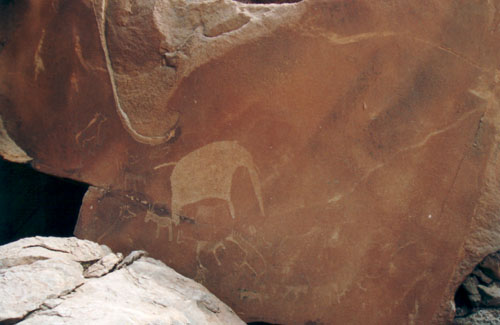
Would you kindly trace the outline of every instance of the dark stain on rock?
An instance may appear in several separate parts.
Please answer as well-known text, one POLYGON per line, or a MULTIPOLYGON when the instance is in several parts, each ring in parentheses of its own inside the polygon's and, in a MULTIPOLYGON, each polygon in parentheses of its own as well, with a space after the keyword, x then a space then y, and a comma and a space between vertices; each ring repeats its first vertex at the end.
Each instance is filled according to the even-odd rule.
POLYGON ((160 204, 156 203, 152 205, 152 211, 157 215, 161 217, 164 216, 170 216, 171 214, 171 213, 167 206, 163 204, 160 204))

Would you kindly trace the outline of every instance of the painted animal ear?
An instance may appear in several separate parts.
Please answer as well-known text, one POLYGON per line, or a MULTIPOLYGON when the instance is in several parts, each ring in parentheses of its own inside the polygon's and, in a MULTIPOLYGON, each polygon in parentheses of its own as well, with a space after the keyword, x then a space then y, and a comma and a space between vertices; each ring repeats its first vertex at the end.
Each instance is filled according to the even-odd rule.
MULTIPOLYGON (((263 216, 264 214, 263 201, 262 197, 260 180, 258 175, 250 153, 242 146, 235 141, 220 141, 207 144, 187 154, 176 163, 171 175, 170 180, 172 197, 171 200, 172 214, 176 216, 180 215, 182 208, 188 204, 193 204, 205 199, 213 198, 222 199, 227 202, 231 216, 234 220, 236 217, 235 209, 230 196, 234 172, 240 166, 246 167, 249 172, 251 181, 263 216), (222 164, 227 168, 218 168, 212 169, 200 168, 200 166, 208 166, 222 164), (246 159, 239 159, 242 157, 246 159)), ((157 169, 173 164, 171 163, 166 163, 154 167, 157 169)))

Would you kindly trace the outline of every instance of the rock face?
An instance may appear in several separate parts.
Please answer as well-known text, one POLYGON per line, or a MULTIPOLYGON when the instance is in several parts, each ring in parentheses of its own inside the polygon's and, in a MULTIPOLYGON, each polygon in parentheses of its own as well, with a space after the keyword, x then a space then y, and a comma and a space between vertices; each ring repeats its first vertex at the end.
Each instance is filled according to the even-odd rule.
POLYGON ((142 249, 213 291, 247 321, 259 320, 288 324, 441 324, 454 318, 453 297, 457 287, 483 257, 500 248, 499 118, 500 14, 498 1, 430 0, 426 1, 314 0, 268 4, 264 1, 200 0, 120 0, 55 0, 3 3, 0 60, 0 112, 6 133, 40 171, 80 180, 93 185, 85 197, 76 231, 79 236, 106 244, 118 251, 142 249))
POLYGON ((500 323, 500 275, 499 271, 500 259, 500 251, 489 255, 484 259, 464 281, 457 291, 455 296, 456 306, 456 317, 453 324, 496 324, 500 323))
POLYGON ((452 325, 496 325, 500 323, 500 310, 492 310, 484 309, 475 313, 463 318, 456 319, 452 325))
POLYGON ((0 247, 0 323, 7 324, 15 322, 23 325, 34 324, 206 324, 244 324, 231 310, 202 286, 180 275, 159 261, 144 256, 144 252, 135 252, 124 259, 119 253, 115 254, 108 248, 89 241, 70 238, 35 237, 20 240, 0 247))

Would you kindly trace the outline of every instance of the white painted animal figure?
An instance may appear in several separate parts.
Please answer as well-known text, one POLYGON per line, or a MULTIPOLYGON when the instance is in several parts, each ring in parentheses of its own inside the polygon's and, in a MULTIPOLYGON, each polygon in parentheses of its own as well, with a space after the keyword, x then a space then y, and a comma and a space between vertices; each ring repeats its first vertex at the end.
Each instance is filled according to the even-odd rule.
POLYGON ((231 198, 231 194, 232 180, 234 173, 238 167, 245 167, 248 171, 258 202, 261 213, 265 216, 264 211, 260 180, 258 174, 257 169, 249 152, 235 141, 221 141, 211 143, 193 151, 182 158, 177 163, 173 162, 165 163, 155 167, 154 170, 168 166, 175 166, 170 177, 172 196, 171 203, 172 215, 176 223, 179 224, 181 210, 185 205, 197 202, 204 199, 211 198, 223 199, 228 203, 231 216, 235 219, 235 210, 231 198))

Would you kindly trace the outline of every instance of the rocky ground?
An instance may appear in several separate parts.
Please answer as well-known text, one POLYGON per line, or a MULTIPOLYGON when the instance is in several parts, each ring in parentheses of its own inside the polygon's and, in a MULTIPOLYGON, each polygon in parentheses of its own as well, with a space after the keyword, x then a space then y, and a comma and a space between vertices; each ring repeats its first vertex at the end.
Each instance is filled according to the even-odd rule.
POLYGON ((192 280, 182 276, 161 262, 147 257, 144 251, 134 251, 125 258, 119 253, 114 253, 107 247, 88 241, 75 238, 33 237, 20 240, 0 247, 0 324, 12 324, 17 323, 25 325, 58 324, 177 324, 244 324, 233 311, 202 286, 192 280))
POLYGON ((456 296, 456 317, 453 324, 460 325, 500 324, 500 251, 487 256, 474 270, 465 280, 458 290, 456 296))

